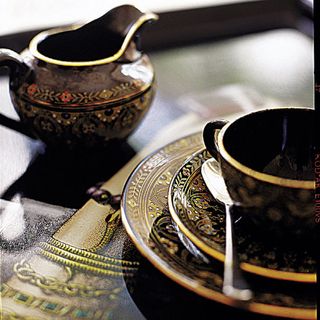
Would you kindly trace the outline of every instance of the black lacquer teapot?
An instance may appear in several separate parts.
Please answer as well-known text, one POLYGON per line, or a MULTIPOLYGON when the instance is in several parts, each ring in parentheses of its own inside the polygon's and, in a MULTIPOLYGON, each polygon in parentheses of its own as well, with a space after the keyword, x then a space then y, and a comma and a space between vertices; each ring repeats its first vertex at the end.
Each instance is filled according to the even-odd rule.
POLYGON ((85 25, 76 25, 44 31, 33 38, 28 48, 20 54, 8 49, 0 49, 0 66, 7 66, 10 70, 10 93, 13 104, 21 120, 35 137, 50 145, 79 145, 90 146, 103 145, 114 139, 125 139, 138 125, 150 106, 154 95, 154 70, 147 55, 141 52, 137 47, 137 40, 141 27, 147 23, 158 19, 156 14, 143 12, 131 5, 124 5, 113 9, 101 17, 85 25))

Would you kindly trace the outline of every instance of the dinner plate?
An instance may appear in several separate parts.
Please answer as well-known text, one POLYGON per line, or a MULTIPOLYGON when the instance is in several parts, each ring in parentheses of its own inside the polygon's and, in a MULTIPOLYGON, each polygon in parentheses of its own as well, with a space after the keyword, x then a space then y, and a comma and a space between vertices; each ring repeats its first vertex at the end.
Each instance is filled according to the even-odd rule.
MULTIPOLYGON (((224 261, 225 244, 225 212, 224 205, 213 197, 206 186, 201 174, 201 166, 206 160, 211 158, 211 155, 204 149, 192 155, 179 169, 178 169, 173 178, 170 185, 168 198, 169 208, 173 219, 181 230, 196 246, 209 255, 221 261, 224 261)), ((270 238, 273 235, 262 236, 258 237, 253 225, 246 225, 245 221, 241 220, 235 224, 235 230, 237 241, 237 249, 242 269, 261 276, 283 280, 302 282, 316 282, 316 261, 311 251, 307 246, 302 246, 298 249, 297 246, 281 245, 272 242, 270 238)), ((222 180, 222 185, 216 188, 222 190, 224 185, 222 180)))
MULTIPOLYGON (((134 243, 143 255, 157 268, 170 278, 191 291, 220 303, 235 307, 239 305, 233 300, 225 296, 222 292, 223 266, 220 262, 212 258, 204 259, 194 256, 189 248, 180 240, 179 233, 170 215, 167 198, 170 182, 178 169, 186 160, 192 154, 203 148, 201 132, 176 141, 157 151, 141 162, 129 178, 124 189, 121 208, 123 224, 134 243)), ((268 279, 262 277, 252 276, 258 278, 251 282, 255 294, 253 300, 240 306, 248 311, 277 316, 298 319, 316 319, 314 286, 310 284, 292 283, 285 284, 281 281, 276 286, 268 279)))

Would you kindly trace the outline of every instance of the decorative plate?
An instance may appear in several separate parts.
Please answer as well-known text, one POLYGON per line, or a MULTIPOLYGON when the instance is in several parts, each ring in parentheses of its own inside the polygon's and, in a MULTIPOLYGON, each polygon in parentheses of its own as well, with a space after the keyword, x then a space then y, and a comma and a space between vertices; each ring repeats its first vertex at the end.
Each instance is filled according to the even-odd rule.
MULTIPOLYGON (((168 199, 170 212, 173 219, 184 234, 197 246, 204 252, 216 259, 224 262, 225 242, 225 214, 224 205, 213 197, 206 186, 201 174, 201 166, 206 160, 211 158, 210 154, 204 149, 189 158, 176 173, 173 178, 170 186, 168 199)), ((284 245, 280 247, 252 233, 252 226, 247 226, 241 221, 235 225, 236 236, 238 243, 237 249, 242 270, 262 276, 276 279, 303 282, 316 282, 316 262, 311 252, 306 248, 289 247, 284 245)))
MULTIPOLYGON (((203 147, 201 133, 178 140, 168 145, 153 154, 146 159, 137 167, 128 180, 122 197, 122 221, 127 231, 137 247, 146 258, 157 268, 176 282, 192 291, 205 297, 230 306, 237 306, 233 300, 223 295, 222 290, 223 267, 220 262, 200 254, 196 256, 192 254, 187 242, 181 240, 180 234, 171 218, 168 207, 167 198, 170 182, 176 171, 190 155, 203 147)), ((310 284, 278 282, 276 287, 272 280, 260 277, 253 276, 252 287, 255 293, 255 298, 251 302, 240 306, 252 312, 298 319, 316 319, 314 286, 310 284)))

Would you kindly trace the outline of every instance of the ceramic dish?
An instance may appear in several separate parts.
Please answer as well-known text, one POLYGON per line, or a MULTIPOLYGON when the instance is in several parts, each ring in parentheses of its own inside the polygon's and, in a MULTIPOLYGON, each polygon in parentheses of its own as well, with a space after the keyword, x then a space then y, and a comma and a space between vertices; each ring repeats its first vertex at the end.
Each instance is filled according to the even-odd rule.
MULTIPOLYGON (((200 133, 179 140, 168 145, 151 155, 138 166, 128 180, 122 197, 122 221, 127 231, 140 252, 157 268, 176 282, 194 292, 217 302, 237 307, 237 303, 222 294, 222 284, 223 270, 222 265, 219 261, 212 259, 206 262, 193 256, 181 242, 168 210, 167 196, 170 182, 176 171, 192 153, 203 148, 201 135, 200 133)), ((258 279, 252 281, 255 298, 250 302, 241 306, 251 312, 298 319, 316 319, 314 285, 280 281, 275 287, 272 280, 260 277, 252 276, 258 279)))
MULTIPOLYGON (((205 184, 201 175, 201 166, 206 160, 211 158, 210 154, 204 149, 197 153, 193 154, 177 171, 172 180, 169 190, 168 202, 170 211, 173 219, 185 235, 204 252, 216 259, 224 262, 225 242, 225 213, 224 206, 212 196, 205 184)), ((299 249, 295 246, 291 248, 285 245, 281 247, 271 243, 270 239, 260 238, 253 234, 252 229, 252 225, 246 227, 245 223, 241 221, 235 225, 238 244, 237 249, 242 270, 262 276, 276 279, 303 282, 316 282, 316 273, 315 275, 316 262, 311 253, 307 248, 299 249)))

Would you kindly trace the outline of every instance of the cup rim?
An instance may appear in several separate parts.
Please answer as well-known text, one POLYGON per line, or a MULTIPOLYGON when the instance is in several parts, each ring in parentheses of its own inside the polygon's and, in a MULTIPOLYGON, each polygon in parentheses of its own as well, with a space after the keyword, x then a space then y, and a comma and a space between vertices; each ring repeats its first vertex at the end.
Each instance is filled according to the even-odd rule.
POLYGON ((218 143, 219 153, 227 162, 240 171, 251 177, 261 181, 277 185, 284 187, 295 188, 308 189, 315 189, 315 181, 309 180, 300 180, 285 178, 280 177, 258 171, 251 168, 241 163, 231 156, 229 152, 226 149, 223 142, 224 135, 228 128, 241 119, 250 115, 263 112, 277 110, 288 110, 293 109, 310 111, 314 110, 313 108, 299 107, 284 107, 278 108, 271 108, 263 109, 242 115, 242 116, 226 124, 221 130, 218 135, 218 143))
POLYGON ((127 48, 133 36, 138 29, 146 22, 150 20, 158 20, 158 16, 150 12, 148 13, 144 13, 130 28, 120 48, 114 55, 101 59, 89 61, 68 61, 51 58, 39 52, 38 48, 38 44, 42 41, 49 36, 54 34, 78 29, 84 25, 82 24, 74 24, 62 27, 55 28, 43 31, 36 35, 30 42, 29 46, 29 50, 33 56, 39 59, 48 63, 63 66, 77 67, 90 66, 100 65, 116 61, 121 57, 127 48))

